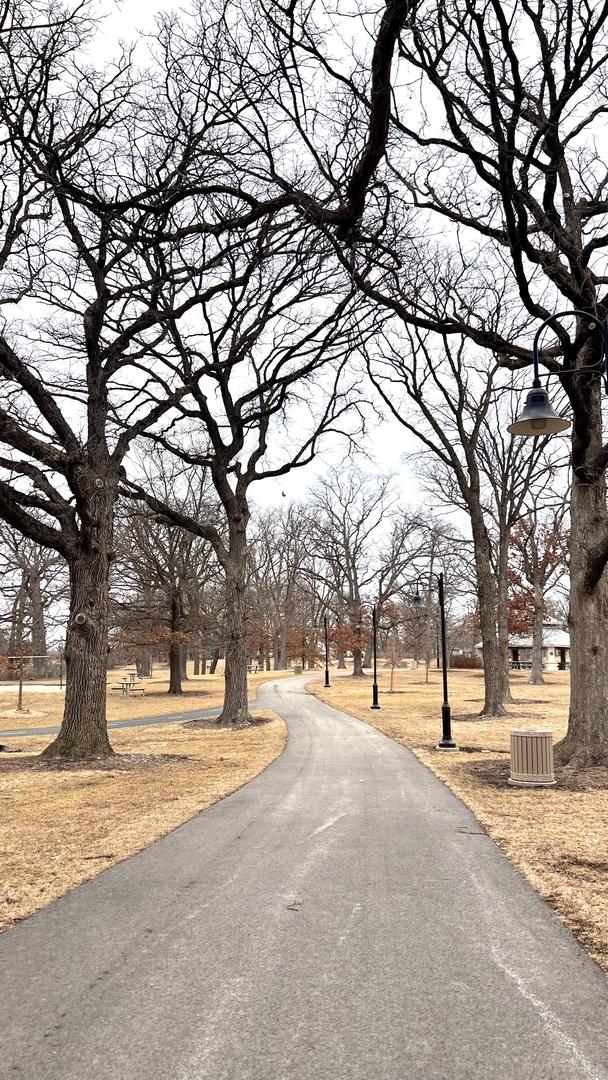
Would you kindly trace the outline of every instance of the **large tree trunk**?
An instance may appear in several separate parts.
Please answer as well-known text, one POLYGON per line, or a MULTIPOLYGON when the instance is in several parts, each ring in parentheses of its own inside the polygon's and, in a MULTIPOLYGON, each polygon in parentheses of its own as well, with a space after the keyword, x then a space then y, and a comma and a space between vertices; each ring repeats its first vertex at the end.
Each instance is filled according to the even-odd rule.
POLYGON ((220 657, 220 648, 215 648, 211 657, 210 662, 209 671, 210 675, 215 675, 220 657))
POLYGON ((147 651, 142 651, 136 659, 136 666, 138 677, 150 677, 152 673, 152 661, 151 652, 147 651))
POLYGON ((605 476, 598 463, 601 453, 601 409, 599 380, 594 380, 594 385, 587 388, 588 412, 576 415, 573 436, 573 476, 571 502, 570 578, 571 582, 570 611, 571 689, 569 721, 566 737, 556 748, 556 760, 580 768, 608 762, 608 580, 601 556, 596 566, 594 560, 605 548, 608 523, 605 476))
POLYGON ((489 539, 483 518, 481 507, 472 499, 469 505, 473 538, 478 602, 483 653, 484 687, 484 704, 481 712, 481 716, 499 716, 505 714, 505 698, 508 680, 505 679, 505 669, 504 642, 499 643, 497 629, 497 584, 492 568, 489 539))
POLYGON ((180 651, 181 674, 182 680, 188 681, 189 677, 187 672, 188 650, 186 646, 183 646, 180 651))
POLYGON ((24 642, 24 625, 26 590, 26 575, 22 573, 21 582, 14 601, 11 616, 11 627, 8 646, 8 654, 11 658, 8 665, 8 679, 15 679, 24 677, 21 671, 23 660, 17 658, 22 657, 24 642))
POLYGON ((544 609, 544 597, 542 584, 535 582, 534 587, 534 614, 532 644, 532 668, 529 683, 535 685, 539 685, 544 683, 542 659, 543 637, 544 609))
POLYGON ((288 654, 287 631, 284 621, 280 632, 275 635, 275 644, 273 649, 274 655, 274 670, 285 670, 288 666, 288 654))
POLYGON ((247 548, 246 531, 248 515, 246 509, 235 509, 229 515, 229 557, 225 566, 226 612, 226 626, 225 691, 223 709, 216 723, 222 726, 244 726, 252 722, 248 707, 248 656, 246 630, 246 560, 247 548))
POLYGON ((31 632, 32 652, 35 658, 32 662, 32 673, 34 678, 46 677, 46 645, 45 616, 40 583, 40 572, 35 568, 30 571, 31 632))
POLYGON ((361 647, 357 648, 353 648, 353 670, 352 675, 355 677, 364 677, 363 662, 363 655, 361 647))
POLYGON ((496 600, 498 644, 503 685, 502 699, 503 703, 513 703, 513 699, 510 686, 508 608, 509 583, 508 578, 508 559, 510 536, 505 524, 501 522, 499 526, 502 534, 499 539, 499 561, 496 585, 496 600))
POLYGON ((95 543, 83 548, 69 560, 70 606, 65 649, 66 677, 66 693, 63 721, 59 734, 41 756, 47 759, 59 757, 83 759, 114 754, 107 735, 106 714, 109 588, 109 571, 111 552, 111 508, 107 520, 96 530, 95 543))
POLYGON ((178 644, 172 643, 169 649, 169 686, 168 693, 172 695, 183 695, 182 678, 182 663, 181 650, 178 644))
POLYGON ((344 649, 339 646, 336 648, 337 658, 337 670, 346 670, 345 655, 344 649))
POLYGON ((171 634, 169 650, 169 686, 168 693, 172 695, 182 695, 183 652, 179 636, 181 625, 181 597, 178 589, 174 589, 171 595, 171 615, 170 628, 171 634))

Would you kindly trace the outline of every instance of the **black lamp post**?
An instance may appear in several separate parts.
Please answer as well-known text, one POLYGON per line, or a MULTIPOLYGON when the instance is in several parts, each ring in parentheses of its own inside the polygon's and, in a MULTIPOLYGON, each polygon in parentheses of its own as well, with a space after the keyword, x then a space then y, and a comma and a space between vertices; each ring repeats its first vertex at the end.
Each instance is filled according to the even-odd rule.
POLYGON ((329 652, 328 629, 327 616, 325 613, 324 618, 324 627, 325 649, 325 675, 324 688, 330 688, 329 669, 329 652))
MULTIPOLYGON (((443 698, 442 709, 442 737, 436 748, 442 750, 457 750, 458 748, 452 736, 451 725, 451 708, 449 703, 448 688, 447 655, 447 645, 444 586, 444 575, 442 571, 437 575, 433 575, 436 579, 437 583, 440 619, 442 662, 443 698)), ((417 609, 424 608, 424 601, 419 594, 419 578, 416 584, 416 593, 412 600, 412 606, 417 609)))
POLYGON ((372 616, 373 654, 373 671, 372 700, 371 709, 377 710, 381 709, 379 702, 379 695, 377 677, 377 606, 374 604, 364 603, 360 605, 360 622, 361 620, 361 614, 363 607, 370 607, 372 616))
POLYGON ((557 313, 542 322, 535 334, 533 341, 533 369, 534 375, 532 389, 528 392, 525 405, 520 416, 506 429, 512 434, 527 437, 532 437, 557 433, 565 430, 571 426, 570 421, 557 415, 550 403, 547 391, 541 387, 538 348, 540 336, 544 328, 557 318, 568 315, 576 315, 593 322, 600 328, 602 335, 602 361, 597 365, 551 372, 546 372, 547 376, 552 375, 595 373, 603 377, 606 390, 608 393, 608 325, 594 315, 575 309, 569 309, 557 313))

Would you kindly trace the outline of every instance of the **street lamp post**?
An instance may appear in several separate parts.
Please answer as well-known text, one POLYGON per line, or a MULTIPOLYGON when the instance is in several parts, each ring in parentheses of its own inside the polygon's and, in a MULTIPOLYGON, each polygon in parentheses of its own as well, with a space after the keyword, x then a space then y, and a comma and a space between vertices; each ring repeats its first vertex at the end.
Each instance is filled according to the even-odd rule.
MULTIPOLYGON (((451 725, 451 709, 449 701, 448 688, 447 653, 447 641, 445 607, 444 575, 442 571, 437 575, 433 575, 437 582, 438 597, 440 613, 441 644, 442 660, 443 701, 441 710, 442 716, 442 738, 436 747, 441 750, 457 750, 458 748, 452 736, 451 725)), ((425 605, 419 591, 419 578, 416 585, 416 593, 412 601, 414 608, 420 609, 425 605)))
POLYGON ((593 322, 600 328, 602 336, 602 361, 597 365, 589 365, 578 368, 546 372, 547 377, 551 375, 578 374, 598 374, 603 377, 605 388, 608 393, 608 325, 592 314, 575 309, 568 309, 557 313, 542 322, 535 334, 533 341, 533 380, 532 389, 528 392, 525 405, 520 415, 507 429, 511 434, 527 437, 533 437, 557 433, 565 430, 571 426, 570 421, 557 415, 550 403, 547 391, 541 387, 539 364, 539 340, 543 329, 557 318, 568 315, 575 315, 593 322))
POLYGON ((327 616, 325 613, 324 618, 324 627, 325 649, 325 675, 324 688, 330 688, 329 669, 329 651, 328 628, 327 616))
POLYGON ((379 692, 377 678, 377 605, 363 602, 360 606, 360 618, 359 627, 361 624, 361 615, 363 607, 371 607, 372 623, 373 661, 372 703, 370 708, 376 710, 380 710, 379 697, 379 692))
POLYGON ((437 746, 441 749, 457 749, 456 744, 452 737, 451 726, 451 710, 448 695, 447 650, 444 586, 444 575, 442 571, 438 576, 438 591, 440 610, 442 661, 443 693, 442 716, 442 738, 437 746))

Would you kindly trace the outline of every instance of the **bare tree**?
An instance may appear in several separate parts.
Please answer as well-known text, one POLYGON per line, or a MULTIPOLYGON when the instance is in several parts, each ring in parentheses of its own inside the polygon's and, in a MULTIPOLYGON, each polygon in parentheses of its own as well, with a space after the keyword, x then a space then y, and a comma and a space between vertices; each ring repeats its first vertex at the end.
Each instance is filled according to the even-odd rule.
POLYGON ((250 547, 250 575, 249 588, 252 595, 251 602, 258 620, 263 619, 268 652, 272 648, 274 670, 281 670, 289 666, 291 633, 297 625, 310 627, 315 623, 318 613, 314 592, 310 586, 311 565, 310 522, 304 506, 291 505, 284 511, 271 511, 256 516, 250 547))
POLYGON ((88 27, 76 16, 33 30, 19 20, 20 4, 10 4, 12 24, 0 40, 0 120, 6 133, 3 160, 10 210, 3 218, 2 300, 17 306, 26 293, 29 305, 25 320, 15 318, 0 336, 0 365, 4 391, 0 414, 0 439, 6 449, 0 460, 1 513, 5 520, 35 542, 62 555, 69 567, 70 605, 66 639, 67 689, 62 729, 44 755, 80 757, 111 753, 105 718, 108 592, 113 513, 124 459, 132 440, 169 410, 183 391, 166 384, 162 401, 147 398, 140 362, 149 341, 163 337, 162 318, 156 303, 157 284, 148 279, 147 298, 142 287, 143 269, 134 250, 142 229, 158 235, 157 196, 160 176, 170 185, 171 151, 155 161, 150 153, 151 101, 141 100, 137 122, 127 57, 103 74, 81 66, 78 55, 87 42, 88 27), (119 209, 120 191, 148 202, 150 209, 119 209))
MULTIPOLYGON (((289 190, 256 168, 251 139, 243 138, 246 109, 262 109, 268 131, 275 126, 264 95, 251 96, 243 78, 234 82, 235 65, 226 62, 226 35, 233 22, 221 8, 205 25, 196 48, 179 36, 176 20, 166 20, 159 33, 160 50, 140 86, 135 83, 127 54, 104 73, 79 62, 93 32, 82 8, 33 11, 27 0, 8 0, 1 12, 0 122, 2 126, 3 234, 0 243, 0 301, 17 305, 27 295, 34 307, 0 334, 0 368, 7 391, 0 412, 0 439, 8 451, 0 460, 1 514, 10 524, 41 545, 60 552, 69 565, 71 596, 66 645, 67 687, 63 727, 45 755, 83 757, 112 753, 105 724, 105 679, 108 621, 108 589, 114 508, 131 442, 169 414, 207 372, 207 357, 197 372, 192 354, 176 378, 171 348, 184 360, 178 322, 220 292, 245 285, 245 278, 234 279, 235 251, 251 226, 262 227, 284 210, 298 220, 319 220, 343 229, 351 228, 363 211, 366 191, 385 149, 390 101, 390 71, 397 37, 407 13, 406 3, 387 0, 377 31, 369 79, 375 102, 366 113, 366 136, 329 201, 292 185, 289 190), (182 285, 196 281, 194 295, 183 296, 182 285), (196 252, 187 248, 187 240, 197 240, 196 252), (243 177, 256 177, 248 190, 243 177)), ((229 550, 226 565, 232 571, 241 556, 229 550)), ((235 524, 235 508, 224 486, 225 501, 235 524)), ((330 408, 320 424, 330 424, 330 408)), ((279 396, 290 382, 281 380, 279 396)))
MULTIPOLYGON (((185 662, 189 648, 200 649, 207 623, 216 624, 217 615, 211 616, 210 605, 217 601, 217 584, 220 571, 212 546, 205 540, 189 531, 167 525, 151 511, 132 504, 119 508, 115 540, 115 558, 112 577, 113 618, 121 631, 121 641, 149 649, 165 646, 169 657, 169 694, 182 694, 185 662)), ((148 486, 163 501, 202 524, 214 522, 218 516, 217 504, 211 499, 207 478, 193 469, 185 470, 165 454, 153 453, 139 464, 148 486)))
MULTIPOLYGON (((208 471, 225 515, 226 539, 214 526, 203 526, 149 494, 144 485, 132 484, 128 489, 169 521, 192 530, 211 542, 224 572, 226 585, 226 634, 225 702, 218 724, 237 725, 250 723, 247 699, 247 532, 251 514, 250 487, 260 480, 281 476, 312 461, 324 437, 351 437, 358 423, 356 377, 347 377, 349 355, 372 330, 366 309, 353 304, 354 292, 344 289, 333 264, 311 250, 311 238, 299 228, 270 232, 264 225, 251 243, 235 284, 222 299, 198 297, 202 318, 200 327, 172 324, 173 366, 188 392, 176 406, 173 430, 168 434, 150 432, 148 437, 187 463, 208 471), (201 427, 208 441, 200 446, 201 427)), ((238 258, 244 258, 246 247, 242 245, 238 258)))
POLYGON ((544 683, 542 657, 544 621, 546 616, 546 593, 559 576, 568 571, 568 539, 567 526, 568 506, 561 494, 554 498, 554 506, 546 491, 527 499, 526 511, 514 531, 512 537, 515 569, 533 590, 532 665, 530 683, 536 685, 544 683))
POLYGON ((0 579, 2 586, 3 613, 10 626, 8 645, 8 655, 15 657, 20 649, 32 657, 30 672, 35 677, 45 677, 48 665, 46 660, 48 632, 61 617, 61 606, 67 595, 66 567, 63 560, 56 552, 45 549, 23 537, 16 531, 3 524, 0 527, 0 579))
POLYGON ((371 639, 369 621, 362 613, 362 603, 372 597, 380 610, 396 596, 402 587, 404 575, 420 552, 422 530, 417 516, 397 510, 398 500, 389 477, 365 475, 356 467, 331 468, 310 501, 312 550, 317 558, 314 571, 316 586, 324 595, 326 605, 333 613, 338 626, 345 628, 339 635, 341 643, 353 652, 353 676, 363 677, 364 652, 371 639))
POLYGON ((501 0, 451 0, 440 5, 425 0, 414 5, 399 44, 401 86, 393 110, 389 155, 391 199, 381 246, 377 228, 360 236, 354 275, 361 289, 407 324, 468 338, 512 368, 531 364, 530 323, 548 319, 554 336, 542 344, 540 363, 560 379, 573 414, 571 518, 571 698, 568 734, 558 749, 559 760, 581 766, 608 761, 608 645, 603 614, 608 606, 608 521, 605 480, 608 452, 602 438, 601 379, 579 369, 597 366, 601 348, 599 329, 584 316, 589 313, 604 321, 608 311, 605 265, 608 220, 607 177, 600 147, 606 110, 605 82, 608 65, 608 6, 604 3, 581 5, 570 0, 539 5, 517 0, 507 10, 501 0), (507 288, 510 304, 494 305, 495 283, 507 288), (415 92, 421 104, 414 126, 406 94, 415 92), (556 314, 574 308, 580 313, 570 322, 556 314), (514 324, 514 310, 524 312, 514 324))
POLYGON ((385 338, 383 356, 368 359, 368 368, 373 382, 390 412, 424 446, 424 472, 427 483, 446 507, 462 507, 470 519, 484 659, 485 696, 482 714, 501 715, 510 696, 508 676, 507 576, 510 533, 522 513, 527 492, 546 475, 545 440, 535 440, 534 445, 513 442, 501 435, 501 426, 512 402, 505 388, 498 365, 475 362, 462 337, 457 344, 447 336, 437 340, 434 335, 407 326, 409 350, 396 346, 391 336, 385 338))

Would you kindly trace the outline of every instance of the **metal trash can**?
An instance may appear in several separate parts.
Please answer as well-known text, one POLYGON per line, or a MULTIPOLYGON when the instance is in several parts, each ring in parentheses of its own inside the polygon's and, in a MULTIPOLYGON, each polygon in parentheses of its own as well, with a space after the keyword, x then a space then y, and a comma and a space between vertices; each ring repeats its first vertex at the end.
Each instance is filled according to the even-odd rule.
POLYGON ((551 786, 555 784, 553 756, 553 734, 551 730, 531 729, 514 729, 510 731, 511 754, 511 774, 508 783, 516 786, 537 787, 551 786))

